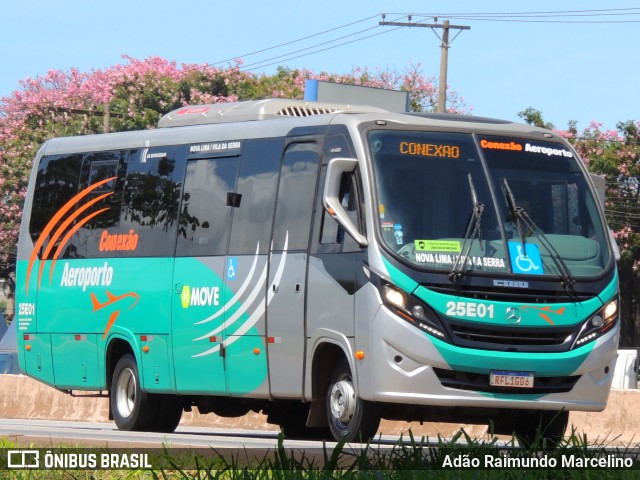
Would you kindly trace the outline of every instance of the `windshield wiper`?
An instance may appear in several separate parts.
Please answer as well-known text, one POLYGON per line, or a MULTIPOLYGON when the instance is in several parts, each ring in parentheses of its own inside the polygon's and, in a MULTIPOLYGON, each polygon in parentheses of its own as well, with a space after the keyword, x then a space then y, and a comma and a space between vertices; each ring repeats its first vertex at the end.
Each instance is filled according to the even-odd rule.
POLYGON ((526 235, 535 235, 546 249, 553 261, 558 271, 558 274, 566 291, 570 294, 575 281, 567 265, 542 230, 537 227, 524 208, 518 206, 506 178, 503 178, 503 189, 509 212, 510 219, 515 223, 518 233, 522 241, 522 251, 526 257, 526 235))
POLYGON ((473 207, 466 229, 460 254, 457 258, 455 263, 449 275, 450 281, 455 282, 463 275, 463 270, 468 260, 470 251, 473 243, 473 238, 477 237, 482 250, 482 239, 481 218, 485 207, 483 203, 479 202, 474 184, 472 178, 471 173, 468 173, 468 179, 473 207))

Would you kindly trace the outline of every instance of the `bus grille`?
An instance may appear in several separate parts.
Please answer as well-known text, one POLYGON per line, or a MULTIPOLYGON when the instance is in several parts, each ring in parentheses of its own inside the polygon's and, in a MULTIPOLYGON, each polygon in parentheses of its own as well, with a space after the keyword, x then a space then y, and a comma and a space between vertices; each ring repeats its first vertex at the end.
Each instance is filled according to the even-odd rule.
POLYGON ((433 368, 434 372, 444 387, 457 389, 491 393, 516 394, 542 394, 565 393, 571 391, 581 376, 551 377, 535 377, 533 388, 494 387, 489 384, 489 375, 463 372, 433 368))
POLYGON ((535 328, 531 327, 511 326, 502 327, 493 325, 452 321, 448 319, 448 324, 453 343, 458 346, 477 349, 520 352, 561 352, 569 350, 581 326, 547 328, 543 327, 535 328))
POLYGON ((443 285, 429 284, 431 285, 422 285, 429 290, 448 295, 453 295, 473 299, 495 301, 547 304, 562 303, 584 302, 596 297, 594 293, 576 292, 569 294, 567 292, 529 289, 525 291, 512 291, 501 288, 485 286, 443 285))

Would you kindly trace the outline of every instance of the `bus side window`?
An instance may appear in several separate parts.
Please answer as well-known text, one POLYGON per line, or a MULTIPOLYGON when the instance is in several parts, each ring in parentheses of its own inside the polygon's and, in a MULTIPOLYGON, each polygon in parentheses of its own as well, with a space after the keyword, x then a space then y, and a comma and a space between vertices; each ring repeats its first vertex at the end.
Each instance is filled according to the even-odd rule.
MULTIPOLYGON (((180 215, 176 256, 204 256, 225 255, 227 251, 230 227, 232 205, 229 205, 229 193, 235 193, 238 171, 238 157, 220 157, 222 158, 192 160, 188 162, 180 215)), ((236 201, 240 199, 240 206, 244 200, 235 195, 236 201)))
POLYGON ((282 161, 274 219, 272 251, 295 250, 306 250, 309 244, 311 224, 313 216, 313 202, 317 181, 320 152, 318 144, 314 142, 293 143, 288 146, 282 161))
POLYGON ((160 146, 132 151, 128 163, 120 229, 122 234, 134 237, 135 249, 127 248, 119 252, 119 256, 143 256, 147 257, 164 256, 172 256, 175 251, 178 217, 186 157, 186 149, 182 146, 160 146))
MULTIPOLYGON (((79 174, 82 162, 82 156, 78 154, 60 155, 43 157, 40 162, 36 179, 29 230, 34 244, 47 225, 61 208, 78 192, 79 180, 79 174)), ((57 226, 53 227, 53 232, 57 231, 57 226)))
POLYGON ((240 161, 239 173, 236 192, 243 197, 240 206, 233 209, 232 216, 231 236, 229 246, 229 255, 252 255, 256 253, 256 249, 259 245, 259 254, 265 254, 269 251, 276 190, 284 140, 280 139, 263 139, 244 142, 242 155, 240 161))
MULTIPOLYGON (((102 212, 84 223, 77 231, 65 256, 72 258, 114 257, 119 255, 117 248, 106 248, 106 239, 111 236, 120 234, 120 224, 125 175, 129 153, 126 149, 121 151, 96 152, 85 154, 82 165, 79 190, 91 189, 83 201, 75 208, 80 208, 88 202, 96 202, 91 212, 102 208, 102 212), (107 182, 95 187, 98 184, 107 180, 107 182)), ((78 222, 83 222, 84 215, 78 218, 78 222)))

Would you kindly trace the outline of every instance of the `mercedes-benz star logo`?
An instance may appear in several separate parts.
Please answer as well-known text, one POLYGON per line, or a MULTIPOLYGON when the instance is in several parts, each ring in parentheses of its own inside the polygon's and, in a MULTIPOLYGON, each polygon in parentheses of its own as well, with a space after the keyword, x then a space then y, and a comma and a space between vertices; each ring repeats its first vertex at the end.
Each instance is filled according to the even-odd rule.
POLYGON ((518 324, 521 320, 521 315, 520 310, 514 307, 508 307, 506 311, 506 319, 510 324, 514 325, 518 324))

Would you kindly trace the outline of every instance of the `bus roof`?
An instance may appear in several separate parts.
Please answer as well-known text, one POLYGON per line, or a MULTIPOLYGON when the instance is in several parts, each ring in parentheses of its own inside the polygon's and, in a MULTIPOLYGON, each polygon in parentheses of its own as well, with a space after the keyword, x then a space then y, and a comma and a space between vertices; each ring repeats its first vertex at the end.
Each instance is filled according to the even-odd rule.
POLYGON ((514 122, 467 115, 402 112, 391 112, 373 106, 323 103, 284 99, 266 99, 253 101, 191 106, 172 111, 161 118, 157 129, 57 138, 47 141, 41 154, 45 155, 107 150, 117 148, 139 148, 163 145, 194 143, 219 139, 232 139, 261 138, 287 135, 293 128, 319 126, 340 123, 350 126, 365 122, 384 122, 415 126, 419 128, 432 128, 501 134, 511 134, 551 138, 560 138, 552 131, 514 122))
POLYGON ((285 117, 304 117, 340 113, 355 113, 386 112, 386 110, 372 106, 313 102, 278 98, 260 100, 192 106, 187 106, 168 113, 159 120, 158 126, 162 128, 191 125, 226 123, 262 120, 285 117))

